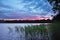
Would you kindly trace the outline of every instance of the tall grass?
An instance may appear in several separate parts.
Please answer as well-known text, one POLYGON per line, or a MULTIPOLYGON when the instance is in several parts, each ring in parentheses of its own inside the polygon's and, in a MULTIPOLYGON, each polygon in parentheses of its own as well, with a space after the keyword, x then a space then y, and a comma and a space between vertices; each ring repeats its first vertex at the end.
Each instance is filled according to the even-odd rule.
MULTIPOLYGON (((49 37, 48 34, 50 35, 50 33, 52 33, 51 38, 52 38, 51 40, 58 40, 59 39, 60 40, 60 23, 51 23, 51 24, 47 24, 47 25, 44 24, 40 24, 40 25, 28 25, 29 26, 21 27, 20 25, 19 27, 17 26, 15 27, 15 32, 19 33, 21 37, 21 34, 20 33, 24 34, 23 36, 25 36, 25 40, 49 40, 49 37), (46 26, 48 27, 46 28, 46 26), (47 29, 48 28, 48 29, 47 29), (48 31, 49 30, 49 31, 48 31)), ((12 32, 12 30, 9 28, 11 31, 12 32)))

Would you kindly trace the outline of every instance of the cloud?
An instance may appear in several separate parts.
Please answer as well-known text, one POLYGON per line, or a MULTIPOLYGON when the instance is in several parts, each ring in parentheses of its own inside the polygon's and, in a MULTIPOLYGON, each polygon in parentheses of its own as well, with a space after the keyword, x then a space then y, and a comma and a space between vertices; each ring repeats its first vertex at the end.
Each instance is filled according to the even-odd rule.
MULTIPOLYGON (((5 15, 1 17, 0 15, 0 18, 4 17, 4 18, 24 18, 24 17, 29 17, 29 16, 31 17, 31 16, 33 16, 33 15, 36 16, 36 15, 42 16, 43 14, 44 16, 50 13, 54 12, 52 11, 52 7, 47 0, 2 0, 0 1, 0 13, 1 13, 1 15, 5 15), (7 16, 5 17, 5 16, 7 16), (2 13, 1 13, 2 12, 2 13), (2 14, 3 13, 3 14, 2 14)), ((52 14, 49 15, 50 17, 52 14)))

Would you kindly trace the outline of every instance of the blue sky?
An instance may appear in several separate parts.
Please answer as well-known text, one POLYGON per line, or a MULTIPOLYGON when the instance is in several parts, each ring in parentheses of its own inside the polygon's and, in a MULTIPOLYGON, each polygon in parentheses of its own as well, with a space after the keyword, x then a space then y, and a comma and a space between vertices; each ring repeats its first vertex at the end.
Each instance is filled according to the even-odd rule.
POLYGON ((47 0, 0 0, 0 18, 21 18, 35 16, 47 16, 45 15, 49 16, 53 15, 53 11, 52 8, 53 8, 49 3, 47 0))

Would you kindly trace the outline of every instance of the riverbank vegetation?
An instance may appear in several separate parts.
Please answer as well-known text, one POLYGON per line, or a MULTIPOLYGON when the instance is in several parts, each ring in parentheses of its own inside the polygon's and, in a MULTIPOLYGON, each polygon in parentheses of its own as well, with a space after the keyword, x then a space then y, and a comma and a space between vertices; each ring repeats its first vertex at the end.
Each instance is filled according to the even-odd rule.
POLYGON ((20 36, 24 36, 25 38, 25 40, 56 40, 60 39, 60 24, 58 23, 42 23, 44 24, 36 25, 28 25, 23 27, 19 26, 15 26, 15 32, 19 33, 20 35, 20 36), (23 35, 20 34, 22 33, 23 35))

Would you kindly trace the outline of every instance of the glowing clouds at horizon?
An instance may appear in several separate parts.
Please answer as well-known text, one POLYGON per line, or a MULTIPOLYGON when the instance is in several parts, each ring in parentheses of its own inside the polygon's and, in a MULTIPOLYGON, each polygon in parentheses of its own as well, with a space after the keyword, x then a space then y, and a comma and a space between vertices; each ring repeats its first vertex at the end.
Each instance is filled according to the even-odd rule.
MULTIPOLYGON (((42 17, 40 16, 32 16, 34 17, 30 17, 18 18, 14 18, 12 19, 8 18, 10 19, 6 18, 5 17, 4 21, 9 20, 9 21, 18 20, 46 20, 50 19, 51 20, 49 16, 42 17)), ((4 20, 2 19, 0 19, 0 20, 4 20)))

